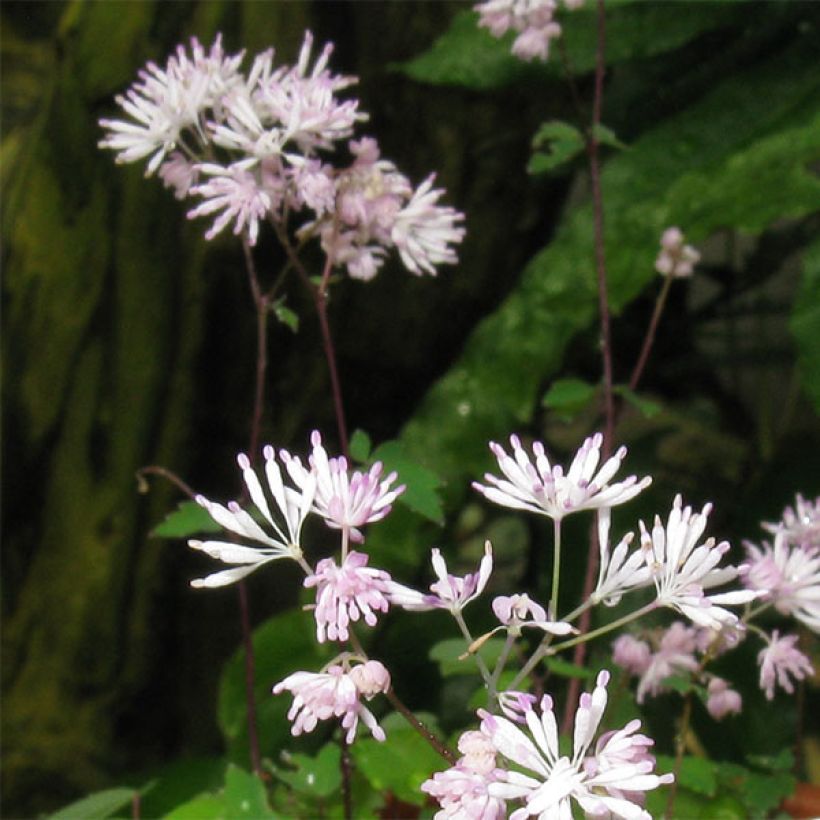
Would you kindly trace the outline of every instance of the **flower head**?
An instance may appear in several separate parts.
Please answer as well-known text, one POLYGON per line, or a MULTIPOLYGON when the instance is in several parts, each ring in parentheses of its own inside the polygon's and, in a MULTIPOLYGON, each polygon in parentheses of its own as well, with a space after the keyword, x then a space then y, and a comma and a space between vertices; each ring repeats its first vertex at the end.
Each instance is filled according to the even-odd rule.
POLYGON ((670 227, 665 230, 660 240, 661 250, 657 258, 655 265, 657 271, 664 276, 676 278, 686 278, 692 275, 694 266, 700 259, 700 255, 692 246, 684 244, 684 236, 678 227, 670 227))
POLYGON ((348 625, 362 618, 370 626, 375 626, 377 619, 376 612, 386 612, 389 607, 388 593, 391 576, 385 571, 367 567, 368 556, 351 550, 340 568, 332 558, 323 559, 318 562, 315 572, 304 579, 304 587, 315 587, 317 591, 317 600, 314 612, 317 625, 317 640, 322 644, 326 639, 344 641, 349 639, 348 625))
POLYGON ((303 522, 310 510, 315 490, 315 482, 308 482, 298 491, 285 485, 272 447, 266 446, 264 450, 266 480, 269 493, 274 503, 275 516, 258 477, 245 454, 240 454, 237 458, 251 501, 273 531, 273 536, 266 533, 248 512, 232 501, 227 507, 211 501, 200 495, 195 499, 218 524, 233 533, 263 546, 259 547, 243 546, 228 542, 212 540, 207 541, 189 540, 189 546, 235 567, 190 582, 193 587, 217 587, 227 585, 243 578, 263 565, 281 558, 302 559, 300 535, 303 522))
POLYGON ((281 457, 295 483, 301 487, 316 483, 314 502, 314 511, 323 517, 330 527, 346 531, 352 541, 360 543, 365 539, 358 527, 383 519, 390 511, 392 503, 405 489, 404 485, 391 488, 398 476, 394 471, 382 479, 383 465, 377 461, 366 474, 359 471, 349 472, 345 457, 329 458, 322 444, 320 432, 314 431, 311 437, 313 448, 308 470, 298 457, 293 457, 286 450, 281 450, 281 457))
POLYGON ((623 594, 628 591, 649 585, 652 581, 650 570, 646 565, 641 551, 637 550, 630 553, 629 549, 634 537, 633 533, 626 534, 611 553, 610 551, 609 534, 611 512, 610 508, 601 508, 598 513, 598 540, 600 553, 598 581, 591 597, 593 603, 602 603, 607 606, 614 606, 619 603, 623 594))
POLYGON ((293 703, 288 713, 288 719, 292 721, 291 733, 295 736, 312 731, 320 721, 340 716, 342 727, 347 730, 346 743, 353 743, 360 717, 376 740, 385 741, 385 734, 370 711, 361 701, 362 697, 369 700, 379 692, 386 692, 390 685, 390 675, 379 661, 369 661, 350 670, 339 664, 331 666, 323 673, 297 672, 287 677, 273 687, 273 694, 279 694, 288 689, 293 695, 293 703))
POLYGON ((516 770, 502 770, 498 780, 489 786, 489 794, 506 800, 522 799, 526 806, 511 814, 511 820, 521 820, 529 816, 567 818, 571 816, 571 801, 575 800, 587 816, 609 816, 621 818, 650 818, 637 801, 643 793, 673 780, 672 775, 654 775, 655 760, 648 751, 652 740, 636 733, 641 721, 631 721, 621 730, 602 736, 591 752, 607 702, 608 672, 600 672, 593 692, 583 694, 576 714, 571 755, 562 755, 558 743, 558 731, 551 697, 543 696, 539 709, 531 708, 525 714, 527 732, 506 718, 479 711, 482 717, 481 730, 491 741, 497 752, 515 766, 516 770))
POLYGON ((774 698, 776 684, 790 694, 794 692, 794 686, 789 676, 797 680, 801 680, 815 671, 808 658, 795 647, 799 636, 793 635, 779 637, 779 633, 775 630, 769 640, 768 645, 758 654, 758 662, 760 666, 760 685, 769 700, 774 698))
POLYGON ((535 627, 556 635, 566 635, 573 631, 572 625, 565 622, 553 622, 548 620, 545 609, 539 604, 531 600, 527 594, 516 594, 511 596, 498 596, 493 600, 492 609, 498 619, 513 634, 520 634, 520 629, 525 626, 535 627))
POLYGON ((813 502, 805 500, 798 492, 794 507, 787 506, 780 521, 763 523, 763 528, 775 535, 782 534, 790 543, 810 547, 820 547, 820 496, 813 502))
POLYGON ((820 632, 820 547, 804 543, 790 545, 786 532, 780 532, 775 535, 773 546, 764 542, 762 548, 745 542, 749 561, 740 569, 744 584, 765 600, 771 601, 777 610, 783 614, 795 617, 815 632, 820 632))
POLYGON ((464 607, 482 593, 491 574, 493 565, 491 544, 488 540, 485 544, 485 553, 480 563, 478 572, 468 574, 462 577, 453 576, 448 573, 446 562, 437 547, 432 550, 432 565, 438 580, 430 585, 431 594, 424 594, 394 582, 390 586, 390 603, 411 611, 424 611, 439 608, 448 610, 455 614, 460 612, 464 607))
POLYGON ((603 439, 601 433, 586 439, 574 458, 566 475, 560 465, 551 465, 542 442, 534 442, 532 449, 534 463, 517 436, 511 436, 512 457, 496 442, 489 444, 504 478, 499 478, 488 473, 484 476, 487 486, 474 481, 472 486, 492 502, 508 507, 532 511, 558 520, 571 513, 581 510, 615 506, 633 498, 652 482, 650 476, 639 480, 633 475, 623 481, 609 484, 620 466, 627 452, 626 447, 622 447, 596 471, 599 464, 603 439))
POLYGON ((727 681, 714 675, 710 680, 707 688, 708 694, 706 708, 712 718, 718 721, 731 714, 739 714, 742 710, 742 697, 737 691, 730 689, 727 681))
POLYGON ((708 503, 700 513, 693 513, 691 507, 682 508, 682 498, 677 495, 665 527, 657 515, 651 532, 640 522, 642 549, 657 590, 657 604, 678 610, 699 626, 717 628, 724 624, 735 625, 737 617, 719 604, 738 604, 745 603, 757 597, 757 592, 742 590, 708 596, 704 590, 729 582, 738 576, 739 569, 731 566, 718 568, 721 559, 730 548, 726 541, 716 544, 713 537, 698 545, 712 507, 708 503))

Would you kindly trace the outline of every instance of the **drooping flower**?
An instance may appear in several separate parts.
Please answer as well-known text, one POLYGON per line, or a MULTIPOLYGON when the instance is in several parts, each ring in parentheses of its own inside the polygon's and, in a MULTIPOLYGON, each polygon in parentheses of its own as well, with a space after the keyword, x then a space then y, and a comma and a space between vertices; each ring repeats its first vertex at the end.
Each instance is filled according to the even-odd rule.
POLYGON ((791 695, 795 689, 790 676, 796 680, 801 680, 815 671, 808 658, 795 647, 799 636, 793 635, 780 637, 776 629, 772 634, 767 645, 759 654, 757 659, 760 666, 760 686, 770 701, 774 698, 776 684, 791 695))
POLYGON ((676 620, 662 633, 658 643, 658 650, 651 655, 649 665, 641 674, 636 697, 638 703, 643 703, 646 695, 655 696, 665 690, 663 685, 665 680, 676 674, 696 672, 700 667, 700 663, 695 656, 697 645, 697 631, 676 620))
POLYGON ((424 594, 394 582, 390 586, 390 600, 392 604, 411 611, 425 611, 439 608, 448 610, 454 614, 460 613, 463 608, 482 593, 491 574, 493 565, 491 544, 488 540, 485 544, 485 553, 481 560, 478 572, 468 574, 462 577, 453 576, 448 573, 445 560, 437 548, 432 549, 432 565, 438 580, 430 585, 431 594, 424 594))
POLYGON ((712 676, 708 684, 707 690, 708 694, 706 708, 712 718, 718 721, 731 714, 739 714, 742 710, 742 697, 738 692, 730 688, 727 681, 717 676, 712 676))
POLYGON ((298 491, 285 485, 272 447, 266 446, 263 451, 268 490, 275 505, 273 514, 259 479, 246 454, 240 454, 237 458, 251 501, 274 532, 272 536, 266 533, 249 513, 233 501, 226 506, 211 501, 200 495, 195 499, 221 527, 263 546, 251 547, 218 540, 189 540, 189 546, 235 567, 190 582, 193 587, 220 587, 240 580, 266 563, 283 558, 302 561, 300 535, 303 522, 310 511, 316 482, 307 482, 298 491))
POLYGON ((683 233, 676 227, 670 227, 665 230, 660 240, 661 250, 656 260, 655 267, 658 272, 664 276, 675 278, 685 278, 692 276, 694 267, 700 259, 700 254, 691 246, 684 243, 683 233))
POLYGON ((639 480, 633 475, 620 482, 609 484, 620 466, 627 452, 626 447, 622 447, 597 470, 603 438, 600 433, 586 439, 576 454, 566 475, 560 465, 551 465, 542 443, 537 441, 532 446, 533 463, 517 436, 511 436, 512 457, 494 441, 489 445, 505 478, 499 478, 489 473, 485 475, 486 486, 474 481, 472 486, 489 500, 502 506, 535 512, 559 520, 569 514, 582 510, 614 506, 629 501, 651 483, 650 476, 639 480))
POLYGON ((631 674, 638 676, 642 675, 649 669, 652 659, 652 651, 650 646, 646 641, 640 640, 628 633, 619 636, 613 643, 613 662, 631 674))
MULTIPOLYGON (((561 35, 561 26, 555 21, 554 16, 558 6, 557 0, 487 0, 473 7, 480 14, 479 25, 489 30, 494 37, 502 37, 509 29, 518 33, 512 47, 512 53, 521 59, 528 61, 537 58, 543 61, 547 60, 551 41, 561 35)), ((575 9, 583 5, 584 0, 564 0, 564 6, 568 9, 575 9)))
POLYGON ((489 794, 506 800, 522 799, 526 805, 510 814, 510 820, 522 820, 527 817, 570 818, 573 799, 588 816, 597 816, 649 820, 650 816, 638 802, 643 793, 674 780, 671 774, 654 774, 655 760, 648 751, 653 742, 644 735, 636 734, 641 722, 635 719, 618 731, 602 736, 591 753, 591 749, 607 703, 608 672, 600 672, 594 691, 582 695, 576 714, 571 755, 562 755, 558 744, 558 731, 551 697, 543 696, 539 710, 532 708, 526 712, 526 732, 510 720, 481 711, 481 731, 490 739, 498 753, 515 766, 515 770, 502 770, 498 780, 489 785, 489 794))
POLYGON ((385 667, 377 661, 369 661, 349 670, 338 664, 331 666, 323 673, 297 672, 287 677, 273 687, 273 693, 277 695, 286 690, 293 694, 293 702, 287 717, 292 722, 291 733, 295 736, 312 731, 320 720, 327 720, 333 717, 341 718, 341 726, 347 730, 346 743, 352 743, 355 737, 359 719, 369 728, 373 737, 379 741, 385 741, 385 734, 368 708, 361 702, 362 696, 370 701, 377 693, 389 691, 390 677, 385 667))
POLYGON ((309 458, 309 470, 300 460, 284 450, 279 453, 293 481, 301 488, 315 482, 314 511, 324 518, 328 526, 346 531, 352 541, 360 543, 365 539, 358 527, 381 520, 390 512, 392 503, 405 489, 404 485, 390 489, 398 476, 394 471, 382 479, 383 463, 375 462, 367 473, 357 471, 349 472, 347 461, 344 457, 329 458, 322 444, 320 432, 314 430, 311 436, 312 454, 309 458))
POLYGON ((739 575, 739 569, 732 566, 719 568, 718 564, 730 548, 728 542, 715 543, 715 538, 710 538, 698 545, 705 528, 712 504, 706 504, 700 513, 693 513, 690 506, 683 508, 681 496, 677 495, 665 527, 658 516, 650 533, 640 521, 642 550, 657 590, 657 603, 680 612, 701 627, 719 628, 724 624, 735 625, 738 617, 719 604, 742 604, 757 598, 759 593, 749 590, 740 590, 707 596, 705 591, 733 580, 739 575))
POLYGON ((332 558, 323 559, 318 562, 315 572, 304 579, 304 587, 316 587, 316 605, 314 611, 317 627, 317 640, 321 643, 326 640, 345 641, 349 639, 348 625, 362 618, 370 626, 376 626, 378 612, 386 612, 389 607, 390 576, 387 572, 367 566, 369 556, 351 550, 340 568, 332 558))
POLYGON ((813 502, 805 500, 798 492, 794 507, 787 506, 780 521, 762 523, 763 528, 775 535, 780 534, 786 537, 789 543, 809 547, 820 547, 820 496, 813 502))
POLYGON ((451 769, 436 773, 421 785, 421 790, 435 798, 442 809, 434 815, 436 820, 503 820, 506 815, 505 801, 488 793, 489 784, 498 780, 495 763, 496 755, 495 749, 487 737, 480 732, 468 731, 461 735, 457 746, 463 755, 451 769))
POLYGON ((745 541, 749 561, 742 569, 743 583, 765 600, 771 601, 777 610, 783 614, 795 617, 816 633, 820 633, 820 547, 803 544, 790 545, 786 533, 780 532, 775 535, 773 546, 764 541, 762 548, 745 541))

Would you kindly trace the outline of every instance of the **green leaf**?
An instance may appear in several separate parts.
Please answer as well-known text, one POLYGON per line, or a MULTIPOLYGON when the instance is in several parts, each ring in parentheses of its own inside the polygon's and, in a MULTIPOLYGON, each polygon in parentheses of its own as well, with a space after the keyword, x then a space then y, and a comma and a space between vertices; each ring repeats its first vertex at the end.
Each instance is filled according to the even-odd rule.
MULTIPOLYGON (((315 624, 311 615, 298 608, 276 615, 253 630, 253 643, 255 658, 255 690, 260 747, 265 750, 282 748, 290 739, 290 723, 285 717, 292 701, 289 693, 272 696, 272 685, 298 669, 319 669, 325 658, 315 640, 315 624)), ((248 749, 245 683, 245 652, 241 648, 230 659, 223 670, 219 690, 217 716, 220 727, 228 743, 231 760, 244 761, 248 749)))
POLYGON ((820 413, 820 241, 816 241, 804 251, 802 278, 792 311, 789 327, 797 347, 799 372, 803 389, 814 404, 815 409, 820 413))
POLYGON ((328 797, 341 788, 340 751, 338 745, 330 743, 322 747, 316 756, 312 757, 302 754, 281 753, 285 762, 295 767, 294 769, 275 768, 276 776, 297 791, 318 798, 328 797))
POLYGON ((165 820, 227 820, 223 796, 208 794, 202 794, 177 807, 166 815, 165 820))
MULTIPOLYGON (((439 664, 442 676, 473 674, 478 674, 475 659, 469 656, 459 660, 467 651, 467 641, 462 638, 453 638, 440 641, 432 646, 429 652, 429 658, 439 664)), ((489 638, 480 648, 478 653, 492 670, 499 657, 505 642, 498 638, 489 638)))
POLYGON ((229 765, 226 773, 224 790, 217 794, 207 794, 201 795, 176 808, 167 816, 167 820, 232 820, 240 818, 256 819, 275 816, 268 803, 265 787, 259 778, 234 765, 229 765))
MULTIPOLYGON (((712 761, 702 757, 684 756, 681 761, 677 779, 678 784, 699 794, 711 797, 716 794, 717 787, 716 764, 712 761)), ((657 767, 657 772, 674 772, 675 759, 669 756, 663 755, 656 755, 657 767)))
POLYGON ((352 459, 358 462, 364 463, 369 460, 372 446, 371 440, 368 434, 360 428, 353 432, 349 442, 349 451, 352 459))
POLYGON ((176 510, 168 514, 163 521, 150 532, 153 537, 173 538, 184 538, 201 533, 213 533, 220 532, 222 528, 211 517, 206 510, 194 502, 184 501, 179 504, 176 510))
POLYGON ((747 759, 751 765, 760 768, 771 771, 791 771, 794 767, 795 760, 793 751, 789 748, 785 748, 775 755, 748 755, 747 759))
POLYGON ((443 509, 438 490, 442 483, 438 476, 431 470, 419 464, 407 455, 403 444, 398 441, 388 441, 379 446, 372 454, 371 460, 383 462, 386 474, 395 470, 399 476, 399 482, 406 485, 406 489, 397 500, 421 515, 437 524, 443 523, 443 509))
POLYGON ((596 394, 597 390, 595 386, 576 378, 567 378, 553 381, 542 402, 543 406, 555 412, 557 416, 563 420, 571 420, 592 401, 596 394))
POLYGON ((544 124, 540 127, 533 139, 533 147, 535 151, 528 164, 527 169, 529 173, 536 174, 552 170, 566 163, 584 151, 585 145, 585 138, 578 129, 568 123, 559 121, 553 121, 544 124))
POLYGON ((618 139, 614 131, 606 126, 599 123, 594 126, 592 132, 599 144, 608 146, 622 150, 628 149, 627 145, 618 139))
POLYGON ((200 794, 218 788, 225 780, 226 763, 224 759, 199 757, 175 760, 151 774, 156 779, 151 789, 140 802, 140 809, 142 817, 164 817, 169 811, 200 794))
POLYGON ((446 762, 412 727, 403 722, 385 720, 381 722, 388 738, 383 743, 370 738, 359 739, 350 749, 358 770, 377 791, 390 791, 401 800, 416 805, 423 805, 427 796, 418 788, 433 772, 448 767, 446 762))
POLYGON ((697 691, 698 687, 693 681, 691 677, 683 675, 671 675, 662 681, 663 688, 670 689, 682 695, 685 695, 691 692, 697 691))
POLYGON ((299 329, 300 321, 298 314, 284 304, 284 299, 280 299, 271 305, 273 313, 276 319, 290 329, 293 333, 297 333, 299 329))
POLYGON ((50 820, 105 820, 129 805, 138 792, 134 789, 126 788, 114 788, 92 794, 61 809, 50 816, 50 820))
POLYGON ((615 385, 612 390, 628 403, 637 409, 645 418, 649 419, 658 415, 662 411, 662 406, 657 402, 642 397, 633 391, 627 385, 615 385))

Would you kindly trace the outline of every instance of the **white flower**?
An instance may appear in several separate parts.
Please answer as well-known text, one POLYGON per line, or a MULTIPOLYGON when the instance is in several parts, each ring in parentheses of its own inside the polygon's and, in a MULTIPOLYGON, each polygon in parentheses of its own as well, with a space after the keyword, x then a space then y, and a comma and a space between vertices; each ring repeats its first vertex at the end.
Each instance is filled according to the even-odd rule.
POLYGON ((661 250, 656 260, 655 266, 657 271, 664 276, 669 276, 675 278, 686 278, 692 275, 694 267, 700 259, 700 255, 692 246, 684 244, 684 236, 678 227, 670 227, 664 231, 660 241, 661 250))
POLYGON ((491 574, 493 565, 491 544, 488 540, 485 544, 485 554, 481 560, 478 572, 459 577, 449 575, 445 560, 437 548, 432 549, 432 565, 438 580, 430 585, 430 589, 433 594, 424 594, 394 582, 390 586, 390 603, 411 611, 425 611, 437 608, 446 609, 454 614, 461 611, 465 606, 479 596, 483 591, 491 574))
POLYGON ((405 489, 404 485, 391 489, 398 476, 395 471, 382 478, 383 466, 381 462, 374 463, 366 474, 356 470, 349 474, 347 461, 345 457, 329 458, 322 444, 320 432, 314 430, 310 439, 313 447, 309 461, 310 469, 305 468, 300 459, 282 449, 280 455, 295 483, 302 488, 316 481, 314 511, 323 517, 330 528, 346 530, 352 541, 359 543, 365 540, 358 527, 381 520, 389 513, 395 500, 405 489))
POLYGON ((536 602, 531 600, 527 594, 516 594, 511 596, 498 596, 493 600, 492 609, 498 619, 508 630, 512 634, 519 635, 522 627, 526 626, 535 627, 555 635, 566 635, 574 631, 571 625, 566 622, 554 622, 547 620, 546 612, 542 606, 536 602))
POLYGON ((609 545, 609 533, 611 513, 610 508, 601 508, 598 513, 598 537, 600 554, 598 582, 591 596, 592 602, 596 604, 600 602, 607 606, 614 606, 619 603, 624 592, 649 585, 652 581, 650 571, 646 565, 641 550, 637 550, 629 554, 629 549, 634 537, 633 533, 627 533, 610 554, 609 545))
POLYGON ((315 485, 307 484, 299 492, 283 484, 279 466, 276 462, 273 447, 267 446, 264 450, 267 485, 275 505, 276 518, 272 513, 261 484, 246 455, 241 453, 237 459, 252 502, 275 533, 273 537, 267 534, 250 514, 233 501, 226 507, 200 496, 196 500, 216 522, 229 531, 264 546, 250 547, 217 540, 204 541, 189 540, 189 546, 235 567, 190 582, 193 587, 217 587, 227 585, 243 578, 265 564, 281 558, 301 559, 300 534, 302 525, 311 507, 315 485))
POLYGON ((189 193, 203 197, 203 202, 188 212, 188 219, 221 211, 205 235, 206 239, 211 240, 235 218, 234 234, 238 235, 245 231, 250 245, 255 245, 258 236, 259 224, 272 209, 273 203, 270 192, 264 189, 253 170, 257 163, 255 157, 236 162, 227 167, 209 163, 197 164, 196 171, 211 178, 191 188, 189 193))
POLYGON ((800 543, 790 547, 787 532, 778 532, 774 539, 774 547, 764 542, 762 549, 749 542, 745 544, 750 561, 741 569, 745 585, 758 592, 763 599, 771 601, 777 610, 783 614, 795 617, 816 633, 820 633, 820 547, 800 543))
POLYGON ((503 506, 535 512, 559 520, 566 515, 582 510, 613 506, 629 501, 651 483, 650 476, 637 481, 636 476, 631 476, 620 482, 609 484, 620 466, 627 452, 626 447, 622 447, 597 470, 603 438, 600 433, 586 439, 576 454, 566 475, 560 465, 551 465, 542 443, 537 441, 532 446, 533 463, 517 436, 511 436, 512 457, 496 442, 489 443, 505 478, 484 474, 489 487, 474 481, 472 486, 489 500, 503 506))
POLYGON ((641 721, 631 721, 623 729, 600 737, 593 753, 589 754, 607 703, 608 672, 600 672, 594 692, 582 694, 575 720, 572 756, 562 755, 559 748, 557 723, 553 711, 552 699, 546 695, 541 702, 540 714, 532 707, 525 712, 527 733, 507 719, 480 711, 482 717, 481 730, 492 742, 498 753, 508 759, 517 770, 503 771, 498 781, 490 784, 488 790, 490 795, 507 800, 522 799, 526 806, 510 814, 510 820, 522 820, 527 817, 567 819, 572 817, 571 801, 575 800, 587 816, 650 820, 650 816, 636 801, 640 794, 672 781, 672 775, 654 775, 655 760, 646 750, 653 744, 649 738, 636 733, 641 721))
POLYGON ((445 191, 441 189, 431 189, 436 175, 431 175, 416 190, 407 204, 396 214, 390 237, 398 250, 405 267, 414 274, 421 275, 425 273, 436 275, 436 266, 442 264, 457 264, 458 258, 452 245, 462 241, 466 230, 462 227, 457 227, 456 223, 464 219, 464 215, 453 208, 435 204, 445 191))

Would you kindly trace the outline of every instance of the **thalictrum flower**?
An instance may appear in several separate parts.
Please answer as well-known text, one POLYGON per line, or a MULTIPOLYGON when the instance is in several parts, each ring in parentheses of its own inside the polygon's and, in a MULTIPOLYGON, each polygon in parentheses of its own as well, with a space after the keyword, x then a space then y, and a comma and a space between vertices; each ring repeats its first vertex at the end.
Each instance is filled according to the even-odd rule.
POLYGON ((762 525, 765 529, 773 534, 783 534, 790 543, 810 547, 820 547, 820 496, 813 502, 805 500, 798 492, 794 507, 786 507, 780 522, 767 522, 762 525))
POLYGON ((272 447, 268 446, 263 450, 268 491, 275 505, 273 514, 259 479, 246 454, 240 454, 237 458, 251 501, 273 531, 273 536, 266 533, 251 515, 233 501, 227 507, 211 501, 200 495, 195 499, 218 524, 237 535, 262 545, 253 547, 215 540, 203 541, 189 540, 189 546, 235 567, 190 582, 193 587, 220 587, 240 580, 266 563, 285 557, 302 562, 300 535, 303 522, 310 510, 316 482, 308 482, 298 491, 285 485, 272 447))
POLYGON ((511 508, 531 511, 559 520, 568 514, 582 510, 613 506, 629 501, 651 483, 651 477, 641 479, 631 476, 623 481, 609 484, 620 466, 627 452, 626 447, 622 447, 597 470, 600 459, 603 438, 600 433, 586 439, 576 454, 566 475, 561 466, 550 464, 543 443, 536 441, 532 447, 532 458, 524 449, 518 437, 513 435, 510 439, 513 452, 512 457, 497 443, 491 442, 490 447, 496 458, 504 479, 486 473, 485 480, 489 486, 474 482, 472 486, 492 502, 511 508))
POLYGON ((708 684, 707 690, 708 694, 706 708, 712 718, 718 721, 731 714, 739 714, 742 710, 742 697, 737 691, 730 689, 727 681, 716 676, 712 676, 708 684))
POLYGON ((360 718, 370 730, 374 738, 379 741, 385 741, 385 734, 370 711, 361 701, 362 696, 369 700, 379 692, 386 692, 390 686, 390 675, 379 661, 369 661, 350 670, 339 664, 331 666, 323 673, 297 672, 287 677, 273 687, 273 694, 279 694, 288 689, 293 695, 293 703, 288 713, 288 719, 292 721, 291 733, 295 736, 312 731, 321 720, 339 717, 343 728, 347 730, 346 743, 353 743, 360 718))
POLYGON ((601 737, 591 753, 591 749, 607 703, 608 672, 600 672, 594 691, 582 695, 576 714, 571 755, 561 755, 558 742, 558 731, 551 697, 543 696, 539 711, 531 707, 525 714, 527 732, 508 719, 481 711, 481 730, 490 740, 498 753, 509 760, 516 770, 502 771, 498 781, 489 784, 489 794, 506 800, 522 799, 526 805, 510 814, 510 820, 522 820, 527 817, 552 818, 570 818, 573 799, 587 815, 649 820, 650 816, 636 801, 640 794, 672 781, 672 775, 654 775, 655 761, 648 751, 653 742, 645 736, 636 733, 641 721, 633 720, 620 730, 601 737))
POLYGON ((684 243, 684 236, 678 227, 670 227, 664 231, 660 241, 661 250, 656 260, 655 268, 661 275, 676 278, 686 278, 692 275, 694 267, 700 259, 700 254, 691 246, 684 243))
POLYGON ((746 603, 758 597, 758 593, 750 590, 740 590, 708 596, 705 591, 733 580, 738 576, 739 570, 732 566, 719 568, 718 564, 730 547, 725 541, 716 545, 713 537, 698 545, 704 531, 712 504, 705 505, 701 513, 693 513, 691 507, 683 508, 681 496, 677 495, 665 527, 658 516, 650 533, 640 521, 642 550, 657 590, 657 604, 672 608, 688 617, 697 625, 719 629, 723 624, 733 625, 737 623, 737 617, 719 604, 732 605, 746 603))
POLYGON ((299 459, 282 450, 280 454, 293 481, 302 488, 315 482, 314 511, 323 517, 330 527, 346 531, 352 541, 359 543, 365 539, 358 527, 383 519, 390 511, 392 503, 405 489, 404 485, 394 488, 390 488, 398 477, 395 471, 383 478, 383 464, 377 461, 366 474, 359 471, 349 472, 345 457, 329 458, 322 444, 320 432, 314 431, 311 437, 313 447, 308 470, 299 459))
POLYGON ((304 582, 305 588, 316 587, 316 604, 314 612, 317 625, 317 640, 321 643, 327 640, 347 641, 349 637, 348 626, 362 618, 370 626, 375 626, 377 621, 376 612, 386 612, 389 607, 388 593, 391 579, 387 572, 367 566, 369 556, 351 550, 340 568, 332 558, 323 559, 318 562, 315 572, 307 577, 304 582))
POLYGON ((492 548, 489 540, 485 545, 485 554, 481 560, 478 572, 459 577, 450 575, 447 570, 446 562, 437 548, 432 549, 432 565, 438 580, 430 585, 431 594, 424 594, 394 582, 390 586, 390 603, 411 611, 424 611, 439 608, 448 610, 454 614, 459 613, 469 603, 482 593, 492 572, 492 548))
POLYGON ((794 693, 794 686, 789 676, 797 680, 801 680, 815 671, 808 658, 795 647, 799 636, 793 635, 780 637, 776 629, 769 640, 767 645, 759 654, 757 659, 760 666, 760 685, 769 700, 774 698, 776 684, 790 694, 794 693))
POLYGON ((650 569, 646 566, 641 549, 629 553, 629 549, 634 537, 633 533, 627 533, 610 554, 609 542, 610 508, 601 508, 598 513, 598 538, 600 555, 598 581, 591 597, 592 602, 596 604, 600 602, 607 606, 616 606, 625 592, 652 584, 650 569))
POLYGON ((526 626, 535 627, 554 635, 566 635, 574 631, 570 623, 549 621, 543 606, 531 600, 527 594, 515 594, 511 596, 498 596, 493 600, 492 609, 499 621, 513 634, 520 634, 521 628, 526 626))

